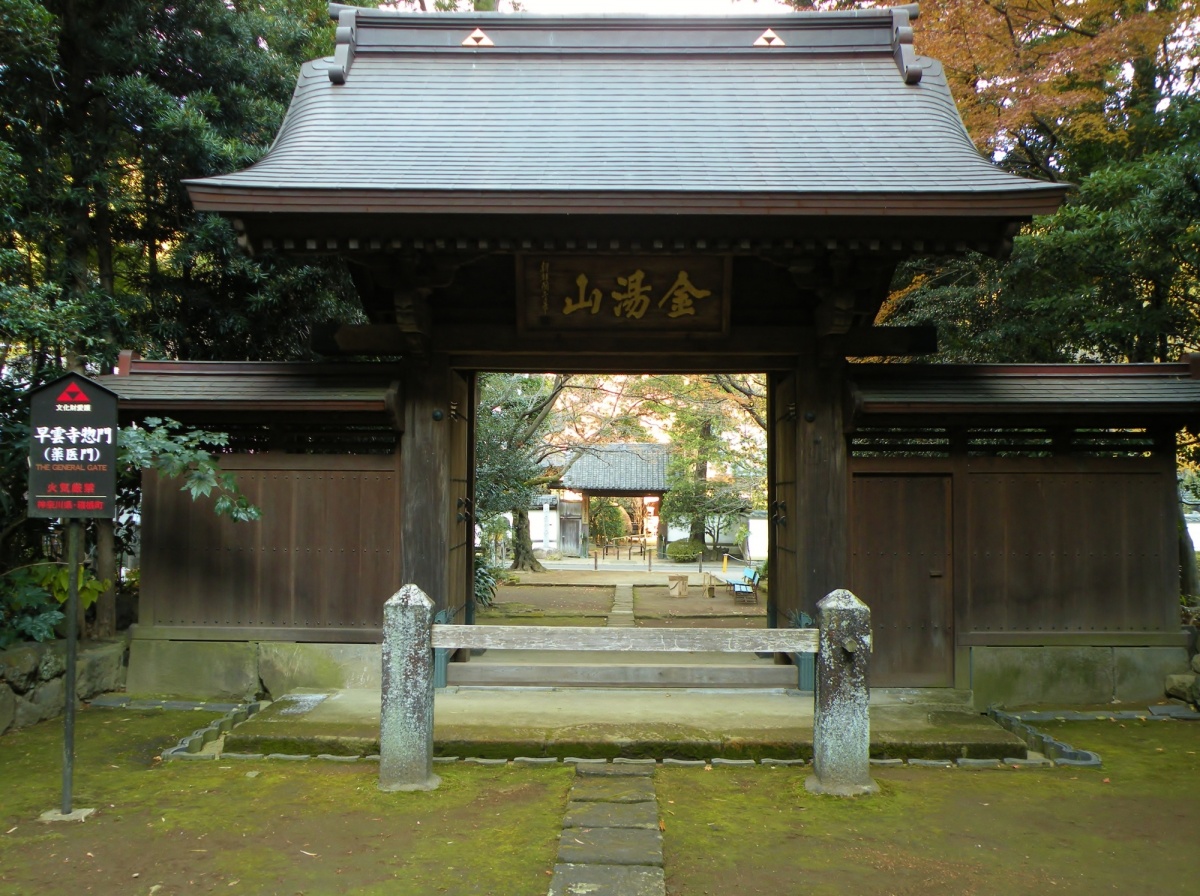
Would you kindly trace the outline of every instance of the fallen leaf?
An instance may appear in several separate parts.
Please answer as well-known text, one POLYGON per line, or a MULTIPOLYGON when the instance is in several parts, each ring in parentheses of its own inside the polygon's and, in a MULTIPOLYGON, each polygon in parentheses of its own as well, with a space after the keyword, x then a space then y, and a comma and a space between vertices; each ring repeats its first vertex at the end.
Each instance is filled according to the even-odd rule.
POLYGON ((319 855, 318 854, 306 851, 306 850, 301 849, 300 852, 308 856, 312 857, 316 857, 319 855))
POLYGON ((1111 782, 1110 778, 1104 778, 1102 782, 1106 784, 1111 783, 1111 782))
POLYGON ((666 825, 664 820, 660 819, 659 822, 659 830, 665 833, 666 829, 666 825))
POLYGON ((6 830, 6 834, 11 834, 17 830, 19 826, 14 826, 7 831, 6 830))

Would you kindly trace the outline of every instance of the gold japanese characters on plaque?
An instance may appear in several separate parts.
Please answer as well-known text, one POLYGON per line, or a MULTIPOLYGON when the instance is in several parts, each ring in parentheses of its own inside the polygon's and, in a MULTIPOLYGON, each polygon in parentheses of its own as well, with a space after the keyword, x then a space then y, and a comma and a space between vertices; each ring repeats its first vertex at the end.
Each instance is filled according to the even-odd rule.
POLYGON ((723 333, 728 331, 729 283, 727 260, 719 257, 632 256, 525 257, 519 261, 519 321, 524 330, 583 330, 630 333, 693 332, 723 333))

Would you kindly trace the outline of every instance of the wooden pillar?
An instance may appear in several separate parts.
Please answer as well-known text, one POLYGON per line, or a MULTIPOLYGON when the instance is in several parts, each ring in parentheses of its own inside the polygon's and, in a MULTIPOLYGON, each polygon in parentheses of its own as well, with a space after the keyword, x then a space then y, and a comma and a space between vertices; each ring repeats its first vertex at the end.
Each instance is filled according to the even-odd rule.
POLYGON ((821 362, 811 356, 802 360, 796 374, 796 507, 784 509, 797 552, 797 575, 800 605, 810 614, 815 611, 817 601, 830 592, 847 587, 849 570, 848 450, 844 429, 844 361, 821 362))
POLYGON ((449 598, 448 552, 451 541, 450 525, 454 512, 450 475, 452 427, 450 384, 451 373, 444 359, 434 358, 425 365, 411 370, 405 378, 404 399, 404 430, 400 444, 401 497, 400 504, 400 576, 402 584, 416 584, 433 602, 436 609, 446 608, 449 598))

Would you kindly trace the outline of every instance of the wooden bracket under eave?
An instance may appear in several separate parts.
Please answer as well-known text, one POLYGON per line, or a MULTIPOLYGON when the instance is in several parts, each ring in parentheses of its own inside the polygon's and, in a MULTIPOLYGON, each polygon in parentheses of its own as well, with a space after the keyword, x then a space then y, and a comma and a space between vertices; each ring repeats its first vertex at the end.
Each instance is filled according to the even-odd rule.
POLYGON ((843 416, 843 430, 847 435, 856 431, 858 418, 862 415, 863 406, 863 397, 861 392, 853 381, 847 380, 843 416))
POLYGON ((402 434, 405 430, 404 415, 403 384, 397 380, 391 382, 384 396, 385 407, 392 426, 395 431, 402 434))

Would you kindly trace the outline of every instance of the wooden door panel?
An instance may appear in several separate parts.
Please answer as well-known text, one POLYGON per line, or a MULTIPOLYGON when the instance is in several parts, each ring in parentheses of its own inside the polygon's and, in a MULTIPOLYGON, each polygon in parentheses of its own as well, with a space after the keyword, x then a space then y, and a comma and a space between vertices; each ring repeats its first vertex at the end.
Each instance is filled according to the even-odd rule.
POLYGON ((851 501, 851 588, 871 609, 874 640, 870 677, 871 686, 953 686, 953 580, 951 538, 951 478, 943 475, 858 475, 853 478, 851 501))

